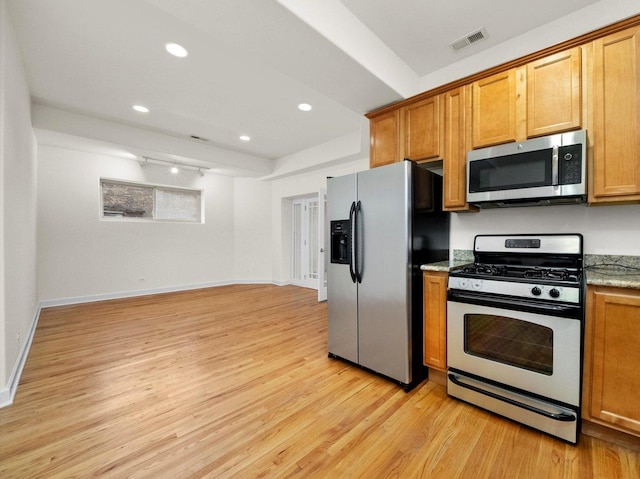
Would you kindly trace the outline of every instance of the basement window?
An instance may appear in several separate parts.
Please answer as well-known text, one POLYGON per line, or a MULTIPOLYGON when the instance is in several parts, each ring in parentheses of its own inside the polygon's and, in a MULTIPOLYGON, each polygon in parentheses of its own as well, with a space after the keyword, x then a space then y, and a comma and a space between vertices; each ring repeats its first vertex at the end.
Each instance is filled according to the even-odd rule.
POLYGON ((115 180, 101 179, 101 215, 103 219, 131 221, 145 221, 203 223, 202 191, 191 189, 125 182, 115 180))

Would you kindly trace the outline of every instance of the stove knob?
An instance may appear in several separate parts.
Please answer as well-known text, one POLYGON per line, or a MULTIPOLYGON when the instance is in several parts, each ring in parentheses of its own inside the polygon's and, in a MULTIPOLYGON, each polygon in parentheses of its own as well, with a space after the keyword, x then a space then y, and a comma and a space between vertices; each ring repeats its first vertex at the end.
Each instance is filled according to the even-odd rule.
POLYGON ((535 296, 539 296, 542 292, 540 288, 536 286, 531 289, 531 293, 535 296))
POLYGON ((553 298, 557 298, 560 296, 560 292, 558 289, 554 288, 553 288, 549 291, 549 295, 553 298))

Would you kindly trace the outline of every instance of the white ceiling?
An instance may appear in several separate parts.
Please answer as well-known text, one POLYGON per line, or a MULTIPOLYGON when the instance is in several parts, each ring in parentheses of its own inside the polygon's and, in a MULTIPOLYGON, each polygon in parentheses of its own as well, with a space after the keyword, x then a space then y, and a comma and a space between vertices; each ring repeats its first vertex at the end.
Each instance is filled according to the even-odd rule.
POLYGON ((179 157, 214 166, 239 167, 238 174, 267 174, 273 160, 361 130, 365 112, 420 92, 420 78, 598 1, 594 0, 539 0, 519 3, 512 0, 403 0, 399 2, 380 0, 8 0, 34 104, 44 106, 42 117, 34 120, 40 142, 54 131, 115 144, 141 155, 151 141, 159 145, 152 153, 158 156, 179 157), (456 53, 448 44, 483 26, 489 38, 456 53), (166 42, 178 42, 188 49, 189 55, 182 59, 169 56, 163 48, 166 42), (143 115, 132 110, 133 104, 145 104, 151 111, 143 115), (313 105, 313 111, 304 113, 295 107, 302 101, 313 105), (243 133, 253 138, 249 143, 238 140, 243 133), (149 141, 137 144, 133 132, 149 141), (204 138, 207 142, 191 139, 191 134, 204 138))

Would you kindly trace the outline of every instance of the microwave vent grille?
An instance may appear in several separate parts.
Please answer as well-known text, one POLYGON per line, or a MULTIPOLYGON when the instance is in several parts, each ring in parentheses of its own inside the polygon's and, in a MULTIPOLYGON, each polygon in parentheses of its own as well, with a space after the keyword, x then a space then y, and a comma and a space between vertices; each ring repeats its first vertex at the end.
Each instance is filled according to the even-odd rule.
POLYGON ((454 50, 458 51, 474 43, 476 43, 487 38, 488 36, 485 28, 483 27, 473 32, 468 34, 450 44, 454 50))

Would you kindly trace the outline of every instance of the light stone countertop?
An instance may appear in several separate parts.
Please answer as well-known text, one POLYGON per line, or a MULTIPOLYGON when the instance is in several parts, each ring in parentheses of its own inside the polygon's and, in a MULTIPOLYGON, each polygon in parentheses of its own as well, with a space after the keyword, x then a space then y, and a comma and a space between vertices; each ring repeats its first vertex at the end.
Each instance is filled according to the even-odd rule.
POLYGON ((452 259, 438 262, 421 265, 421 270, 426 271, 435 271, 448 272, 474 262, 473 250, 458 250, 454 249, 453 252, 452 259))
POLYGON ((426 271, 433 271, 448 272, 466 265, 471 263, 468 261, 452 260, 448 260, 439 262, 426 264, 421 265, 421 270, 426 271))
POLYGON ((585 272, 587 285, 608 286, 626 288, 640 289, 640 257, 636 256, 600 255, 585 255, 585 272))

